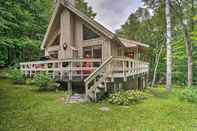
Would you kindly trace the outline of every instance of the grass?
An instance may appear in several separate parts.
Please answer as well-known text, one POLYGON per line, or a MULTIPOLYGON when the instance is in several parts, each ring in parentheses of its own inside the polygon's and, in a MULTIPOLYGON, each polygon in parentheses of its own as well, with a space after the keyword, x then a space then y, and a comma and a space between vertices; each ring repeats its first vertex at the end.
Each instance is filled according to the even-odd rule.
POLYGON ((166 94, 164 90, 160 89, 156 89, 149 91, 149 98, 141 103, 133 105, 128 108, 112 105, 105 102, 94 104, 77 104, 67 105, 63 102, 61 98, 64 97, 64 92, 38 92, 36 87, 27 86, 13 85, 11 81, 4 79, 0 79, 0 131, 170 131, 193 131, 197 130, 197 105, 190 103, 181 101, 177 98, 176 93, 180 89, 174 89, 171 94, 166 94), (109 107, 111 111, 105 112, 99 111, 99 107, 109 107))

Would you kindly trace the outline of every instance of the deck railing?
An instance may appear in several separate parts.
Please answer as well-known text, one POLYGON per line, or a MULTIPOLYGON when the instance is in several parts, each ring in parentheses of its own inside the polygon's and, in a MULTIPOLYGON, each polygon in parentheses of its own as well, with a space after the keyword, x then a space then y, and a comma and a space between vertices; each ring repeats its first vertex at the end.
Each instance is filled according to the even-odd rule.
POLYGON ((149 69, 149 63, 147 62, 142 61, 138 60, 136 60, 128 58, 119 58, 115 57, 117 58, 113 58, 113 60, 111 64, 111 70, 112 74, 116 74, 117 76, 122 74, 124 78, 135 75, 144 73, 148 73, 149 69))
POLYGON ((24 73, 26 77, 33 77, 38 73, 43 72, 50 77, 57 80, 61 80, 65 81, 72 80, 82 80, 88 76, 97 68, 101 65, 101 59, 68 59, 64 60, 59 60, 41 61, 30 62, 20 63, 20 65, 21 71, 24 73))
MULTIPOLYGON (((102 66, 105 62, 102 63, 101 59, 68 59, 64 60, 58 60, 40 61, 30 62, 20 63, 20 67, 22 72, 24 73, 26 77, 33 77, 38 73, 43 72, 50 77, 57 80, 61 80, 65 81, 72 80, 83 80, 87 77, 86 81, 91 81, 96 78, 99 73, 102 72, 99 70, 103 70, 102 66)), ((150 65, 146 62, 140 61, 127 58, 115 58, 110 57, 110 62, 108 62, 106 66, 105 64, 105 69, 104 73, 108 76, 105 77, 109 77, 113 79, 118 77, 121 78, 127 79, 127 77, 136 75, 148 72, 149 66, 150 65)))

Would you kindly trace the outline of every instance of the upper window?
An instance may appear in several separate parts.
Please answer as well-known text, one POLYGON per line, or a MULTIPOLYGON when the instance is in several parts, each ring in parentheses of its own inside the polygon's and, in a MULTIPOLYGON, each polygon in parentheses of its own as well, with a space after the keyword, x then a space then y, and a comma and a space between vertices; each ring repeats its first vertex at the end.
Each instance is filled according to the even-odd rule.
POLYGON ((85 40, 94 39, 99 37, 99 35, 84 25, 83 26, 83 40, 85 40))
POLYGON ((60 36, 58 35, 55 39, 51 46, 59 45, 60 43, 60 36))

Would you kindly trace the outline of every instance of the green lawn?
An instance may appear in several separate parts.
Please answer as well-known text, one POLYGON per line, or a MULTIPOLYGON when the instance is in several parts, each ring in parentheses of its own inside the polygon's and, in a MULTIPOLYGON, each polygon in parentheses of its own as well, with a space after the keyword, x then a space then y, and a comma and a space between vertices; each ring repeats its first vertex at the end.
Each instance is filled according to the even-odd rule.
POLYGON ((157 96, 151 96, 146 100, 141 103, 131 106, 127 108, 120 106, 111 105, 104 102, 96 104, 81 104, 65 105, 61 98, 65 96, 63 92, 54 93, 56 92, 38 92, 35 88, 26 86, 18 86, 11 84, 11 80, 0 79, 0 131, 170 131, 188 131, 197 130, 197 105, 186 102, 179 101, 174 92, 167 96, 163 91, 154 90, 154 94, 157 96), (110 107, 110 112, 103 112, 99 111, 99 107, 110 107))

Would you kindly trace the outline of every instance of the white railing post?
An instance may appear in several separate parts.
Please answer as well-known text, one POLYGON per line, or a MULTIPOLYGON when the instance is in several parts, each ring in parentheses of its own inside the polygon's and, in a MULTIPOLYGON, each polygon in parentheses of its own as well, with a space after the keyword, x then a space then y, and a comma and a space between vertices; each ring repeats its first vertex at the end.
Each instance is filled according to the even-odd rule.
POLYGON ((133 74, 132 73, 132 60, 129 60, 129 75, 133 74))
POLYGON ((30 75, 30 79, 32 76, 32 68, 33 70, 32 64, 28 65, 30 66, 30 71, 29 69, 30 75))
POLYGON ((82 81, 84 77, 83 74, 83 62, 80 62, 80 73, 81 79, 82 81))
POLYGON ((55 79, 55 70, 53 69, 57 68, 55 66, 56 63, 52 63, 53 73, 52 71, 53 75, 52 73, 52 78, 55 79))
POLYGON ((72 66, 73 65, 71 60, 69 63, 69 69, 70 67, 69 72, 69 81, 72 80, 73 76, 71 75, 73 75, 72 66))
POLYGON ((60 80, 63 80, 63 62, 59 62, 59 67, 60 71, 59 69, 60 76, 60 80))
POLYGON ((123 69, 123 73, 124 81, 126 81, 127 80, 126 75, 125 66, 125 62, 126 61, 122 60, 123 69))

